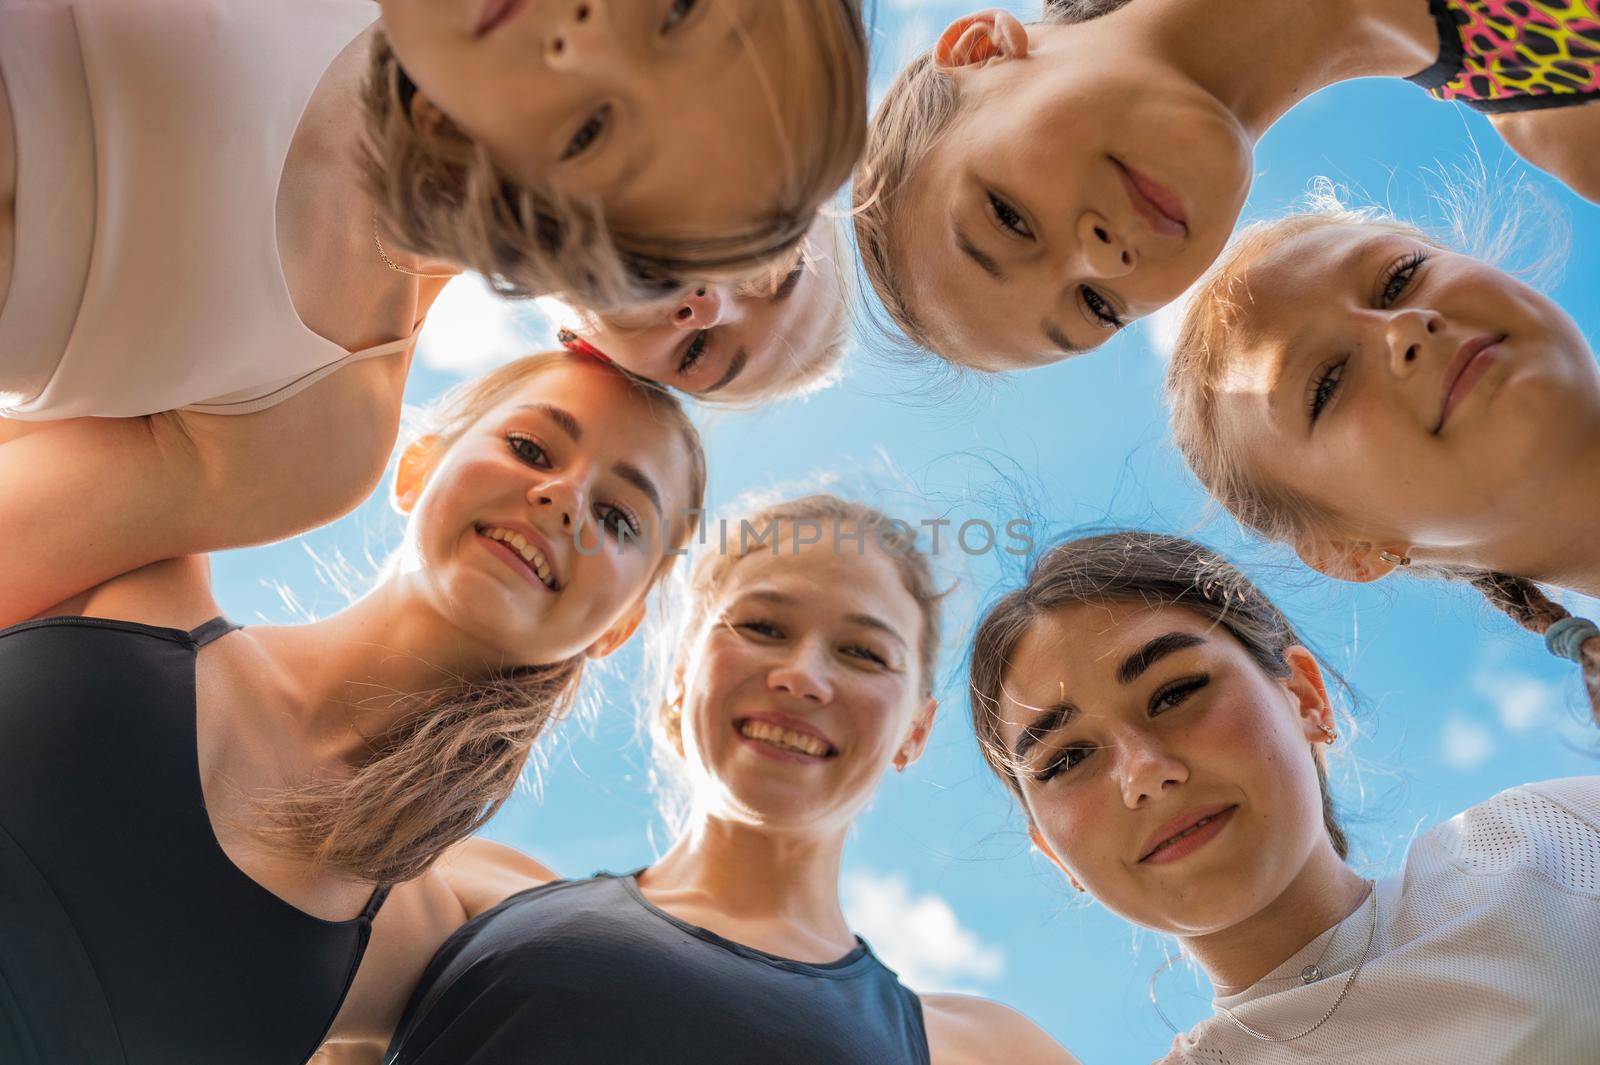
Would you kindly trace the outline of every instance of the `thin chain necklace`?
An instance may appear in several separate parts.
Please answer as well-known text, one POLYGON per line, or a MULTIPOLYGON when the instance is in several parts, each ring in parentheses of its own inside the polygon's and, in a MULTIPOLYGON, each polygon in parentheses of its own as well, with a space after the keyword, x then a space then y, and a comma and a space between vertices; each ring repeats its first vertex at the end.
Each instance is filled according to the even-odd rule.
MULTIPOLYGON (((1362 955, 1346 980, 1334 1002, 1323 1016, 1308 1028, 1289 1036, 1273 1036, 1260 1031, 1239 1018, 1227 1007, 1216 1007, 1246 1034, 1264 1042, 1285 1043, 1300 1039, 1317 1030, 1332 1017, 1344 1000, 1370 957, 1378 922, 1378 903, 1375 885, 1368 881, 1372 913, 1367 940, 1362 955)), ((1161 1009, 1155 993, 1155 980, 1174 965, 1179 958, 1172 957, 1152 974, 1147 987, 1148 996, 1159 1017, 1174 1034, 1178 1034, 1178 1029, 1161 1009)), ((1318 962, 1306 968, 1298 978, 1308 985, 1321 977, 1320 958, 1318 962)), ((1331 939, 1324 952, 1331 946, 1331 939)))
POLYGON ((379 233, 378 220, 374 214, 373 221, 373 237, 378 254, 383 263, 393 271, 412 276, 426 278, 452 278, 458 275, 454 273, 428 273, 409 269, 394 262, 384 249, 379 233))

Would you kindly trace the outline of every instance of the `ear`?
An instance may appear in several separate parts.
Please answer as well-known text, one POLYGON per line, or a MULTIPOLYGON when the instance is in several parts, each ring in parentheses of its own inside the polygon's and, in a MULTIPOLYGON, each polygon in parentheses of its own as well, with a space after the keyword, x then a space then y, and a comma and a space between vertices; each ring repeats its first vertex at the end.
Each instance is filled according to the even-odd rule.
POLYGON ((1024 59, 1028 53, 1027 29, 1010 13, 999 9, 991 9, 959 18, 950 24, 941 36, 933 51, 935 68, 944 74, 964 68, 979 66, 993 59, 1024 59))
POLYGON ((1029 824, 1029 838, 1035 848, 1055 865, 1067 879, 1074 889, 1080 892, 1085 891, 1082 886, 1053 851, 1036 826, 1029 824))
POLYGON ((937 713, 938 705, 937 699, 929 697, 922 706, 913 721, 911 730, 895 755, 894 764, 901 771, 919 759, 924 751, 937 713))
POLYGON ((1284 658, 1292 673, 1283 682, 1293 700, 1307 741, 1315 743, 1330 743, 1330 733, 1336 734, 1333 707, 1327 693, 1323 677, 1314 655, 1306 647, 1294 645, 1285 650, 1284 658))
POLYGON ((1353 541, 1321 536, 1303 536, 1295 542, 1295 550, 1305 564, 1328 577, 1349 582, 1366 583, 1385 578, 1396 568, 1396 564, 1381 557, 1384 553, 1403 559, 1409 556, 1409 546, 1398 544, 1379 546, 1367 541, 1353 541))
POLYGON ((645 612, 645 603, 641 600, 632 610, 604 633, 584 651, 587 658, 596 659, 608 656, 627 642, 642 622, 645 612))
POLYGON ((438 457, 441 441, 437 435, 429 435, 418 438, 406 446, 399 459, 390 503, 396 511, 402 514, 411 513, 424 488, 438 457))

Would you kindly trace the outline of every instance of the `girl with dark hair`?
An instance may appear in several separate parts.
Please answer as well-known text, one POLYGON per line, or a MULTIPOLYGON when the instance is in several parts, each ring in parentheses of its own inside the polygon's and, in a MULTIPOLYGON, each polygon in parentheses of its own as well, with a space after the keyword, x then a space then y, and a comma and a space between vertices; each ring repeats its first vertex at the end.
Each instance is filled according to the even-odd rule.
POLYGON ((937 707, 932 692, 939 636, 939 592, 914 536, 876 510, 830 496, 811 496, 760 509, 743 520, 783 546, 771 552, 741 544, 706 552, 693 571, 686 612, 664 630, 667 688, 652 725, 659 753, 686 785, 678 838, 656 863, 635 873, 559 881, 532 867, 516 894, 460 888, 489 907, 449 939, 419 982, 385 1060, 393 1065, 480 1065, 527 1060, 556 1065, 646 1061, 656 1065, 880 1065, 886 1063, 1069 1065, 1074 1060, 1034 1025, 1002 1005, 968 996, 912 993, 849 928, 840 909, 839 870, 844 841, 890 765, 902 770, 922 754, 937 707))
MULTIPOLYGON (((1510 789, 1417 837, 1399 874, 1372 881, 1353 871, 1327 782, 1323 753, 1339 736, 1325 671, 1282 613, 1234 567, 1199 544, 1149 532, 1121 532, 1066 541, 1042 556, 1022 587, 1005 594, 982 619, 971 653, 971 710, 985 757, 1025 811, 1033 840, 1077 888, 1136 925, 1173 935, 1212 980, 1214 1015, 1177 1037, 1165 1063, 1444 1061, 1565 1063, 1588 1059, 1600 1034, 1600 876, 1600 776, 1545 782, 1510 789)), ((1159 1011, 1159 971, 1150 991, 1159 1011)))
POLYGON ((1244 524, 1271 539, 1292 544, 1306 564, 1336 579, 1367 582, 1404 570, 1469 582, 1520 625, 1544 637, 1550 650, 1581 665, 1595 719, 1600 723, 1600 629, 1549 599, 1536 581, 1600 596, 1600 547, 1594 539, 1600 447, 1600 367, 1573 320, 1548 298, 1516 278, 1405 223, 1371 212, 1333 211, 1298 214, 1247 228, 1195 292, 1183 319, 1166 381, 1176 442, 1201 483, 1244 524))
MULTIPOLYGON (((273 1065, 307 1060, 338 1013, 389 885, 412 879, 484 823, 509 794, 536 739, 570 703, 585 659, 610 653, 635 631, 647 597, 691 532, 706 478, 697 435, 674 401, 589 358, 559 352, 517 361, 465 386, 445 403, 434 431, 405 449, 394 482, 394 505, 410 516, 403 544, 372 591, 343 611, 310 624, 242 628, 219 618, 203 557, 162 562, 97 586, 32 621, 0 630, 0 1015, 0 1060, 21 1065, 198 1062, 273 1065)), ((440 890, 384 920, 423 962, 451 927, 453 898, 440 890)))
MULTIPOLYGON (((394 445, 416 332, 449 276, 476 269, 507 295, 555 294, 603 311, 663 298, 690 281, 731 281, 786 269, 819 208, 847 177, 865 135, 867 52, 856 0, 279 0, 48 0, 0 8, 0 281, 0 543, 34 548, 74 542, 73 576, 100 582, 159 559, 281 539, 340 516, 370 494, 394 445), (84 535, 83 493, 116 519, 115 534, 84 535), (118 477, 102 476, 108 454, 117 455, 118 477)), ((0 572, 0 624, 24 619, 73 593, 49 566, 33 572, 0 572)))
POLYGON ((1256 0, 1053 0, 1034 24, 993 8, 958 18, 896 78, 878 108, 854 185, 856 232, 868 275, 894 325, 913 343, 955 363, 983 371, 1027 370, 1095 349, 1129 323, 1177 299, 1221 253, 1251 188, 1255 144, 1279 118, 1322 87, 1367 76, 1406 78, 1434 94, 1482 109, 1513 148, 1591 200, 1600 197, 1600 0, 1362 0, 1312 5, 1256 0))

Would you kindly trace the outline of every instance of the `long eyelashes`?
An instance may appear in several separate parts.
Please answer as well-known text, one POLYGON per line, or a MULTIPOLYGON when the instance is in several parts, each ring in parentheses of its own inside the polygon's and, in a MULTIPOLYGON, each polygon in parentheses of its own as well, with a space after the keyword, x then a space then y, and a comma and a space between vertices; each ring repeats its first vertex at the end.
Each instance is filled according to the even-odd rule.
POLYGON ((532 436, 516 431, 506 433, 507 444, 512 454, 522 461, 537 468, 547 468, 551 462, 548 453, 532 436))
POLYGON ((699 330, 693 335, 685 349, 677 368, 678 374, 688 374, 697 366, 705 354, 709 343, 710 335, 710 330, 699 330))
POLYGON ((1086 307, 1097 320, 1111 328, 1120 329, 1126 324, 1126 320, 1119 315, 1105 296, 1092 287, 1085 285, 1079 288, 1086 307))
POLYGON ((1307 404, 1310 420, 1314 424, 1339 387, 1348 361, 1348 357, 1342 356, 1336 360, 1327 364, 1314 375, 1307 391, 1307 404))
POLYGON ((1011 234, 1018 237, 1031 240, 1034 234, 1020 213, 1009 203, 993 193, 986 193, 990 212, 999 227, 1011 234))
POLYGON ((1380 291, 1380 304, 1385 307, 1392 306, 1413 284, 1417 271, 1429 258, 1426 252, 1417 251, 1407 255, 1391 266, 1385 274, 1380 291))

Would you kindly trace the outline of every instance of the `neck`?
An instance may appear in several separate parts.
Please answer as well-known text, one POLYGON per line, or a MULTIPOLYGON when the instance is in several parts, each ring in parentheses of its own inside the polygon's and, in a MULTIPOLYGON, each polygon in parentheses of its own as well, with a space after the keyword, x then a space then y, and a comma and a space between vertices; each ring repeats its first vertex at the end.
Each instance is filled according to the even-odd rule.
POLYGON ((414 709, 414 697, 464 685, 463 680, 487 676, 506 665, 431 610, 420 609, 400 578, 384 581, 368 595, 341 612, 311 624, 254 630, 282 669, 294 699, 299 726, 318 756, 354 765, 371 756, 371 739, 389 732, 414 709))
POLYGON ((1328 844, 1323 844, 1286 890, 1264 909, 1238 924, 1219 931, 1181 939, 1185 950, 1203 966, 1219 994, 1235 993, 1255 983, 1329 929, 1351 914, 1364 901, 1369 884, 1346 866, 1328 844))
POLYGON ((697 901, 741 922, 770 920, 840 944, 846 951, 855 943, 840 906, 839 880, 844 831, 825 835, 786 834, 713 816, 699 816, 645 876, 652 892, 697 901))
POLYGON ((1312 92, 1342 81, 1371 76, 1407 77, 1429 67, 1438 55, 1437 32, 1425 0, 1347 0, 1341 3, 1287 3, 1282 0, 1161 0, 1150 4, 1151 29, 1160 52, 1228 107, 1252 136, 1258 140, 1275 121, 1312 92))
POLYGON ((1494 530, 1491 536, 1474 536, 1469 544, 1428 550, 1426 560, 1511 574, 1600 598, 1600 495, 1600 418, 1596 421, 1597 429, 1592 438, 1547 461, 1545 475, 1528 478, 1523 490, 1513 498, 1492 500, 1483 506, 1484 519, 1494 530))

